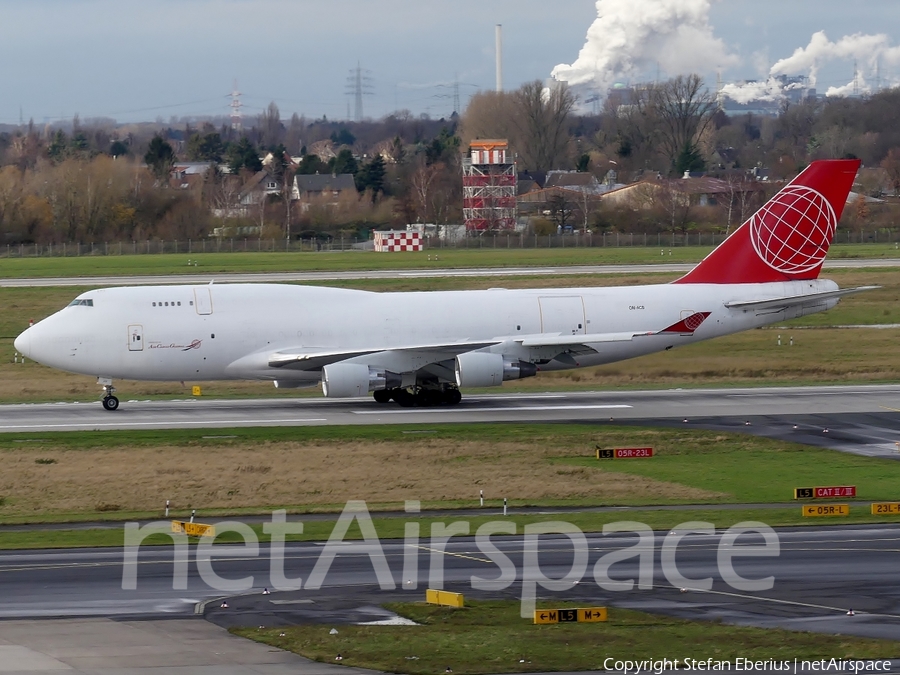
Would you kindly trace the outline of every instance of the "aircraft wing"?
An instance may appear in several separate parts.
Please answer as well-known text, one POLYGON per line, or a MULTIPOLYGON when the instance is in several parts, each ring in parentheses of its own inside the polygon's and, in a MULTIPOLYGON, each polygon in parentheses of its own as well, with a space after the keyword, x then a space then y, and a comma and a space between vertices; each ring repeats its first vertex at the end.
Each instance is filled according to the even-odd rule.
POLYGON ((420 361, 422 356, 426 356, 425 360, 433 362, 451 358, 459 354, 498 344, 502 340, 494 340, 483 342, 461 342, 404 346, 391 346, 360 350, 290 350, 277 352, 270 355, 268 361, 269 367, 309 371, 319 369, 327 365, 364 356, 377 355, 390 355, 393 359, 407 357, 411 360, 420 361))
POLYGON ((726 302, 724 306, 730 309, 759 310, 779 309, 807 304, 814 304, 818 302, 864 291, 880 288, 880 286, 865 286, 854 288, 800 295, 779 297, 781 298, 757 300, 726 302))
POLYGON ((622 342, 629 342, 637 338, 665 334, 691 335, 711 313, 707 312, 696 312, 661 330, 587 334, 526 336, 515 340, 524 347, 551 349, 558 348, 560 353, 575 355, 597 352, 602 344, 622 342))
POLYGON ((464 341, 406 346, 387 346, 362 350, 330 350, 326 348, 288 349, 269 354, 267 363, 269 367, 292 370, 313 371, 333 363, 345 361, 377 365, 396 372, 407 372, 450 359, 460 354, 511 341, 519 343, 523 347, 541 350, 550 358, 557 354, 582 354, 598 351, 599 345, 604 343, 627 342, 637 337, 665 334, 691 335, 708 316, 711 312, 697 312, 659 331, 640 331, 588 334, 543 334, 527 336, 503 337, 481 342, 464 341))

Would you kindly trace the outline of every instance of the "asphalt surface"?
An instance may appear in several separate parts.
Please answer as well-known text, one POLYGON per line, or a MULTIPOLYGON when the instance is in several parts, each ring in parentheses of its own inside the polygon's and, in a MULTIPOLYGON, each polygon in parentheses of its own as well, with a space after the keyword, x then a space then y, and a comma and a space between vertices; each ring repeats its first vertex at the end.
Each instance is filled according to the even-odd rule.
MULTIPOLYGON (((236 594, 209 586, 198 572, 196 547, 190 551, 185 588, 174 588, 171 548, 142 547, 136 565, 123 565, 122 550, 3 552, 0 556, 0 618, 114 616, 123 619, 201 614, 218 625, 285 625, 299 623, 359 623, 393 618, 380 604, 395 600, 420 601, 427 586, 439 586, 474 597, 496 597, 521 600, 525 575, 561 579, 573 569, 573 543, 567 538, 549 534, 539 539, 537 565, 525 565, 522 536, 492 537, 491 542, 516 566, 516 580, 495 591, 473 590, 471 578, 498 579, 501 570, 471 537, 452 537, 442 552, 439 545, 424 536, 417 544, 392 541, 380 542, 389 571, 381 589, 370 555, 340 544, 319 590, 306 590, 313 569, 325 549, 320 543, 287 544, 284 559, 285 577, 302 588, 263 594, 263 588, 273 588, 269 548, 261 545, 258 556, 245 549, 238 557, 212 553, 212 572, 231 580, 246 579, 249 588, 236 594), (137 569, 135 590, 123 590, 123 572, 137 569), (412 551, 418 558, 418 578, 403 561, 412 551)), ((608 590, 600 587, 591 572, 600 556, 635 545, 638 537, 631 534, 589 534, 576 546, 586 557, 582 565, 575 564, 577 585, 551 591, 537 585, 538 607, 552 607, 561 600, 631 608, 688 618, 722 620, 730 623, 900 639, 900 575, 895 574, 900 546, 900 526, 861 526, 778 530, 779 550, 777 557, 740 556, 740 546, 760 546, 760 535, 742 534, 735 546, 734 570, 745 579, 775 578, 771 589, 759 591, 738 590, 724 581, 717 562, 723 533, 683 536, 675 557, 678 572, 691 581, 674 583, 663 571, 659 552, 667 533, 656 533, 652 589, 608 590), (699 590, 702 578, 713 578, 711 590, 699 590)), ((638 557, 616 563, 610 569, 609 580, 638 579, 638 557)))
MULTIPOLYGON (((333 625, 393 619, 380 605, 391 600, 420 600, 428 584, 478 597, 521 599, 524 573, 534 574, 534 565, 525 566, 522 536, 491 538, 516 568, 516 581, 502 590, 473 590, 471 576, 496 577, 500 570, 471 537, 453 537, 443 550, 424 534, 417 546, 398 541, 382 542, 392 588, 380 589, 370 556, 342 547, 318 590, 307 589, 310 573, 323 552, 323 544, 299 543, 286 546, 285 571, 288 579, 300 577, 301 589, 263 594, 263 588, 274 587, 269 546, 229 556, 214 550, 210 568, 223 578, 235 580, 252 575, 249 591, 239 593, 206 583, 198 571, 196 547, 190 550, 185 587, 173 583, 173 554, 170 548, 142 547, 136 562, 125 563, 121 549, 0 552, 0 650, 0 660, 18 658, 32 673, 48 663, 46 672, 83 663, 136 668, 145 649, 165 632, 174 655, 166 673, 232 673, 331 672, 328 666, 246 651, 244 663, 223 660, 228 650, 239 649, 223 634, 205 636, 202 645, 176 639, 192 631, 160 628, 151 619, 205 618, 216 625, 282 625, 311 622, 333 625), (122 623, 133 627, 134 653, 120 648, 105 661, 85 661, 75 645, 70 660, 46 661, 51 646, 57 657, 74 637, 107 646, 122 623), (14 631, 21 625, 45 635, 39 642, 14 631), (123 574, 136 572, 136 589, 123 590, 123 574), (418 578, 413 585, 404 558, 417 561, 418 578), (432 567, 443 566, 443 582, 429 581, 432 567), (50 617, 69 621, 41 622, 50 617), (113 617, 114 624, 96 622, 113 617)), ((115 413, 104 412, 97 403, 0 406, 0 429, 7 432, 101 428, 187 428, 219 426, 458 422, 467 421, 623 423, 741 431, 869 455, 900 458, 900 386, 867 386, 472 396, 452 409, 403 409, 362 401, 314 399, 239 401, 198 400, 126 403, 115 413)), ((637 543, 634 535, 586 535, 584 572, 577 585, 551 592, 538 587, 538 607, 551 607, 560 600, 630 608, 687 618, 900 640, 900 575, 896 574, 900 542, 900 525, 780 529, 778 535, 780 550, 778 557, 737 557, 735 571, 749 580, 774 576, 773 588, 752 593, 728 586, 718 570, 718 555, 723 533, 686 536, 677 547, 678 572, 691 580, 713 577, 712 589, 702 590, 691 581, 674 583, 662 571, 660 549, 667 532, 654 534, 653 588, 616 591, 601 588, 591 575, 598 557, 637 543)), ((561 578, 573 567, 573 547, 569 539, 549 536, 540 538, 538 565, 543 576, 561 578)), ((614 579, 637 578, 637 557, 614 564, 610 576, 614 579)), ((566 521, 566 509, 546 510, 547 520, 566 521)), ((448 522, 463 521, 475 512, 446 513, 448 522)), ((758 544, 758 538, 746 534, 737 545, 758 544)), ((76 673, 108 672, 79 666, 76 673)), ((310 515, 291 520, 311 520, 327 517, 310 515)))
POLYGON ((527 424, 537 422, 576 423, 626 423, 738 430, 867 455, 900 458, 900 385, 869 386, 672 390, 478 395, 465 397, 459 406, 444 408, 401 408, 393 404, 377 404, 371 399, 327 399, 323 398, 234 400, 192 399, 168 401, 127 401, 123 395, 120 409, 106 412, 98 402, 0 405, 0 433, 115 429, 218 428, 277 426, 499 422, 527 424))
MULTIPOLYGON (((0 279, 0 287, 37 287, 60 286, 96 287, 100 286, 194 284, 212 282, 221 283, 278 282, 316 282, 342 280, 460 277, 567 276, 614 274, 683 273, 695 267, 696 263, 625 264, 611 265, 580 265, 547 267, 471 268, 439 268, 436 261, 433 269, 289 272, 259 273, 211 273, 196 271, 192 274, 158 275, 21 278, 0 279)), ((825 260, 824 270, 835 269, 889 268, 900 267, 899 259, 841 259, 825 260)))

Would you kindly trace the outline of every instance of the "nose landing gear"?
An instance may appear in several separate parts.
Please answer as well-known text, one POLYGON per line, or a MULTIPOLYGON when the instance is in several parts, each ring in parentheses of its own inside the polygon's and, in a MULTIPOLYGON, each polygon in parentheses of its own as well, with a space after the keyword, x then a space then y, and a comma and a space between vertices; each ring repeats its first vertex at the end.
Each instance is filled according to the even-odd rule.
POLYGON ((102 385, 104 392, 102 400, 103 408, 109 411, 115 411, 119 406, 119 399, 114 394, 116 390, 114 386, 112 386, 112 380, 107 378, 98 378, 98 383, 102 385))

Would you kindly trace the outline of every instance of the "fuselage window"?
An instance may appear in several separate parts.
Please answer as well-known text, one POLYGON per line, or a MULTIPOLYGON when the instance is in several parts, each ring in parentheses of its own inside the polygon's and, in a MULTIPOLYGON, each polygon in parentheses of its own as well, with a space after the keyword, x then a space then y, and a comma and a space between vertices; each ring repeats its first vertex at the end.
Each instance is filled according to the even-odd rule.
POLYGON ((156 307, 156 302, 153 302, 152 305, 154 307, 156 307))
POLYGON ((177 306, 181 307, 179 306, 181 306, 181 302, 179 300, 177 303, 177 306))
POLYGON ((170 303, 166 302, 165 301, 164 306, 168 307, 170 305, 168 304, 170 303))

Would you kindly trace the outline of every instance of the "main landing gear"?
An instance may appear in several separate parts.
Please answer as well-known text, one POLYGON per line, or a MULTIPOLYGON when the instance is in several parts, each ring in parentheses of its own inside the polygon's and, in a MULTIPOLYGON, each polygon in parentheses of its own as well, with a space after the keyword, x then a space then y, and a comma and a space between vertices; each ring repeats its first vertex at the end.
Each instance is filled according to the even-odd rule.
POLYGON ((115 411, 119 406, 119 399, 114 394, 116 390, 112 385, 110 380, 104 380, 102 379, 98 382, 103 385, 104 392, 102 400, 103 408, 109 411, 115 411))
POLYGON ((386 404, 393 401, 402 407, 421 407, 454 406, 460 403, 462 399, 461 393, 454 386, 441 389, 416 387, 413 391, 406 388, 397 388, 378 390, 373 392, 374 399, 377 403, 386 404))

